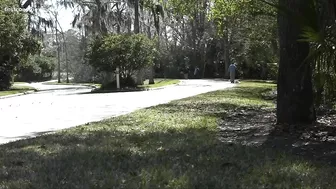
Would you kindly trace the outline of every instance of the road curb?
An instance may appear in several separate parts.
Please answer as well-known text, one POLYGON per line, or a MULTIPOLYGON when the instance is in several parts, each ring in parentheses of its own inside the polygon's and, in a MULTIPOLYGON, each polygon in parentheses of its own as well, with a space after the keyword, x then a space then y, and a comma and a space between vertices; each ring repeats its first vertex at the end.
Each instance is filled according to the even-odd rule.
POLYGON ((23 93, 14 94, 12 95, 0 96, 0 99, 3 99, 16 97, 25 95, 34 93, 37 91, 33 90, 29 90, 31 91, 27 91, 23 93))
MULTIPOLYGON (((111 93, 116 92, 143 92, 148 91, 159 90, 168 88, 176 86, 178 86, 181 82, 179 83, 170 85, 162 86, 164 87, 151 88, 135 89, 131 89, 127 90, 129 89, 123 90, 125 89, 115 90, 102 90, 108 93, 111 92, 111 93)), ((94 93, 97 88, 99 91, 99 88, 93 87, 92 91, 90 91, 94 93)))

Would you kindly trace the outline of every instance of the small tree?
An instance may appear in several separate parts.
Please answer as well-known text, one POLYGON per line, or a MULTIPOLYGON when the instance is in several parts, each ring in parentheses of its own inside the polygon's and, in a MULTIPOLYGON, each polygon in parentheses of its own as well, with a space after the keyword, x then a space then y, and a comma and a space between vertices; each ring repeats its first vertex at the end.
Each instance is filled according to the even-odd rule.
POLYGON ((99 71, 111 72, 115 71, 118 66, 120 68, 120 72, 121 80, 130 79, 135 73, 135 72, 147 66, 153 65, 153 61, 155 56, 155 43, 150 39, 144 35, 140 34, 131 35, 123 34, 121 35, 108 35, 102 38, 98 38, 91 44, 89 53, 88 54, 89 64, 96 68, 98 72, 99 71))

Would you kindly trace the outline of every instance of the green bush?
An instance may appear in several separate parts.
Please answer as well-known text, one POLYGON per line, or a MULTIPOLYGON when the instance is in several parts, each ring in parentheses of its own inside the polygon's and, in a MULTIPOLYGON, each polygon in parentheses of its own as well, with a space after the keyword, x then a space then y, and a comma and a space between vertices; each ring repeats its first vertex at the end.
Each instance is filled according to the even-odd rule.
POLYGON ((2 55, 1 53, 0 58, 1 58, 0 61, 0 91, 2 90, 6 90, 10 88, 13 78, 13 71, 15 67, 18 63, 17 64, 17 59, 11 59, 10 61, 10 57, 7 55, 2 55))
POLYGON ((90 45, 90 49, 87 55, 88 60, 89 64, 93 66, 97 71, 102 72, 114 72, 118 66, 120 69, 120 75, 121 79, 130 78, 136 71, 148 66, 152 65, 155 57, 156 51, 155 46, 155 42, 144 35, 140 34, 134 35, 121 34, 123 35, 108 35, 104 37, 95 39, 93 43, 90 45))
POLYGON ((269 80, 277 80, 278 70, 278 64, 276 63, 268 63, 266 67, 266 79, 269 80))
POLYGON ((17 81, 42 81, 51 79, 53 73, 56 67, 56 62, 54 57, 40 56, 30 56, 26 64, 22 64, 18 66, 15 79, 17 81))
MULTIPOLYGON (((120 86, 123 88, 127 87, 131 87, 133 88, 137 87, 137 85, 135 81, 132 77, 128 77, 124 78, 121 78, 120 81, 120 86)), ((117 84, 115 79, 113 82, 110 82, 106 84, 103 84, 101 87, 102 90, 116 89, 117 87, 116 88, 117 84)))

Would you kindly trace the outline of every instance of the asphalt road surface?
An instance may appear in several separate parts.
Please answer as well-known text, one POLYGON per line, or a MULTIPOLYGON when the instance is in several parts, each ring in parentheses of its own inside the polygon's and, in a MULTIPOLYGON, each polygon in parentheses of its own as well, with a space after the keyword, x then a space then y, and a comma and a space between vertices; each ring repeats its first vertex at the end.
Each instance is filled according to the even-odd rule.
POLYGON ((104 119, 129 113, 139 109, 170 102, 170 101, 184 98, 212 91, 219 90, 235 86, 227 81, 211 80, 181 80, 181 83, 175 86, 170 86, 163 89, 137 92, 113 93, 87 94, 92 88, 81 86, 57 85, 46 85, 39 83, 33 83, 29 85, 42 91, 27 95, 3 99, 0 99, 0 118, 1 122, 0 129, 0 144, 25 138, 37 136, 45 133, 76 126, 95 121, 99 121, 104 119))

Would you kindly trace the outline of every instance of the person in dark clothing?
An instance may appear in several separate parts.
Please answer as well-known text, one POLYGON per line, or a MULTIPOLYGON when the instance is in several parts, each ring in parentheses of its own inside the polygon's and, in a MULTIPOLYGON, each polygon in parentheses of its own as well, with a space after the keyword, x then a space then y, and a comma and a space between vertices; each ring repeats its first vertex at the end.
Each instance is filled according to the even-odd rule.
POLYGON ((199 76, 200 69, 196 66, 194 70, 194 78, 197 78, 198 80, 199 76))
POLYGON ((234 83, 235 79, 236 65, 232 63, 229 67, 228 70, 230 74, 230 82, 233 83, 234 83))

